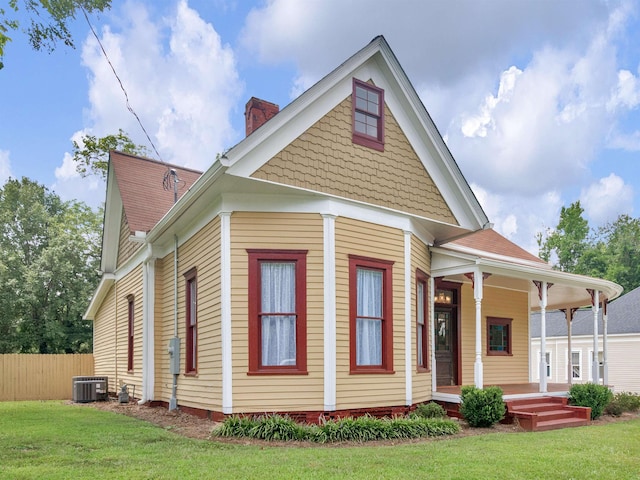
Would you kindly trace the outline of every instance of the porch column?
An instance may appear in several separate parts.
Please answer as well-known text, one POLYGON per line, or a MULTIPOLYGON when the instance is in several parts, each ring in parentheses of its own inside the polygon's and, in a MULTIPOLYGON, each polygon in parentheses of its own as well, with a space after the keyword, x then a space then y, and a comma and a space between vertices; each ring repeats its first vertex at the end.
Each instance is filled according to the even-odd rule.
POLYGON ((547 281, 537 283, 539 290, 541 321, 541 337, 540 348, 539 371, 539 393, 547 393, 547 380, 546 369, 547 365, 546 360, 546 318, 547 296, 547 281))
POLYGON ((599 303, 599 290, 588 290, 592 298, 593 326, 593 348, 592 371, 592 375, 593 383, 598 384, 600 380, 599 377, 598 345, 598 325, 599 303))
POLYGON ((331 214, 322 214, 323 220, 323 228, 324 280, 324 411, 336 411, 337 397, 337 385, 336 380, 337 368, 336 311, 336 276, 335 225, 336 216, 331 214))
POLYGON ((572 347, 572 321, 574 314, 577 309, 572 307, 568 307, 565 309, 561 309, 565 314, 567 322, 567 333, 568 365, 568 369, 567 373, 568 377, 568 384, 572 386, 573 372, 572 347))
POLYGON ((607 344, 608 326, 608 302, 606 298, 602 301, 603 305, 603 367, 603 381, 604 385, 609 386, 608 377, 608 348, 607 344))
POLYGON ((404 271, 405 283, 405 351, 405 405, 408 406, 412 405, 412 394, 413 390, 412 379, 413 368, 412 341, 412 328, 413 324, 411 315, 412 309, 411 301, 412 297, 413 285, 411 281, 412 276, 411 259, 411 231, 404 231, 404 259, 405 267, 404 271))
POLYGON ((483 388, 483 374, 482 351, 482 338, 481 334, 482 324, 481 307, 483 295, 483 275, 477 270, 474 275, 473 282, 475 304, 476 324, 475 354, 474 375, 474 379, 475 387, 480 389, 483 388))
POLYGON ((233 373, 232 358, 232 324, 231 299, 231 212, 222 212, 219 214, 220 220, 220 252, 221 262, 220 266, 221 300, 221 347, 222 391, 222 412, 225 414, 232 414, 233 410, 232 377, 233 373))

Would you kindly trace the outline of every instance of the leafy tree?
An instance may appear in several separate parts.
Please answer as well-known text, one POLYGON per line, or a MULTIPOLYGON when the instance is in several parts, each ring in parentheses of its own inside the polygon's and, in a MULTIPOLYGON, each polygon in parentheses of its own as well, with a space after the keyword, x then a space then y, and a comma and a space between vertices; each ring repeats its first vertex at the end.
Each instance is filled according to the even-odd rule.
POLYGON ((562 207, 559 222, 555 230, 548 234, 547 238, 538 237, 538 242, 540 250, 539 257, 546 261, 550 260, 553 252, 557 256, 558 262, 555 267, 561 271, 579 273, 575 271, 578 264, 579 260, 589 245, 588 240, 589 228, 587 220, 582 215, 584 211, 579 201, 573 203, 568 207, 562 207))
POLYGON ((10 17, 20 10, 26 11, 31 16, 30 25, 26 30, 32 47, 36 50, 46 49, 50 52, 54 50, 57 42, 61 42, 65 45, 76 48, 68 25, 69 21, 75 19, 77 14, 83 10, 88 13, 107 10, 111 8, 111 0, 9 0, 8 4, 9 10, 0 8, 0 69, 4 68, 2 61, 4 54, 4 50, 7 44, 11 39, 9 33, 21 27, 19 21, 10 17))
POLYGON ((93 173, 106 178, 108 167, 108 156, 110 150, 117 150, 136 155, 144 155, 148 154, 147 148, 141 145, 136 145, 122 129, 119 129, 117 134, 113 134, 102 137, 98 137, 91 135, 85 135, 80 142, 73 141, 73 159, 76 163, 76 170, 83 176, 93 173))
POLYGON ((616 221, 603 227, 599 231, 602 238, 601 243, 605 245, 605 257, 601 262, 606 265, 604 277, 617 283, 624 287, 626 292, 640 286, 640 219, 634 218, 627 215, 620 215, 616 221))
POLYGON ((100 245, 101 215, 94 212, 86 205, 78 202, 63 202, 57 195, 37 183, 23 177, 23 180, 10 179, 0 191, 0 353, 58 353, 91 352, 92 326, 81 319, 98 281, 100 245))

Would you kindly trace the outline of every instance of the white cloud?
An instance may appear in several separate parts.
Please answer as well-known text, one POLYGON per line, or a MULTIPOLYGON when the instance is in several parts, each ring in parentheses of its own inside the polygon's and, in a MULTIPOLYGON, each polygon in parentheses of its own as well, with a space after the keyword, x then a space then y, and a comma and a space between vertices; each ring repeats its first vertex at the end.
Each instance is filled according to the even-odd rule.
POLYGON ((598 182, 594 183, 582 190, 580 198, 581 204, 590 220, 597 225, 604 225, 605 223, 614 221, 620 214, 631 214, 634 194, 633 189, 630 185, 625 184, 623 179, 612 173, 607 177, 601 178, 598 182))
MULTIPOLYGON (((132 1, 122 6, 122 14, 117 25, 103 27, 101 40, 127 92, 130 102, 165 161, 204 170, 213 163, 216 154, 231 146, 238 136, 233 130, 229 117, 242 91, 242 85, 238 77, 234 53, 228 45, 223 45, 220 37, 212 25, 203 21, 196 11, 190 8, 186 0, 180 0, 174 11, 162 20, 152 20, 146 7, 132 1)), ((88 115, 94 134, 101 136, 124 128, 138 143, 149 145, 135 118, 127 111, 123 93, 119 85, 93 37, 89 37, 85 42, 82 55, 84 63, 90 72, 89 94, 91 105, 88 115)))
POLYGON ((50 188, 57 193, 63 201, 75 200, 83 202, 93 208, 101 207, 105 200, 105 183, 103 179, 93 174, 83 177, 76 171, 76 165, 72 158, 71 154, 65 153, 61 166, 55 168, 55 175, 56 181, 50 188))
POLYGON ((4 184, 12 175, 10 159, 10 152, 6 150, 0 150, 0 185, 4 185, 4 184))

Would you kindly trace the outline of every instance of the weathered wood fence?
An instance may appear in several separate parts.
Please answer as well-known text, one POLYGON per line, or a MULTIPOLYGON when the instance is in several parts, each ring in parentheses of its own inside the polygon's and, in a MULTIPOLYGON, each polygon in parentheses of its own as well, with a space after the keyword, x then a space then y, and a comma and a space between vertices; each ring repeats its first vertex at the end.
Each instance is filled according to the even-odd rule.
POLYGON ((0 356, 0 401, 45 400, 72 399, 72 376, 92 376, 94 372, 93 354, 52 354, 48 355, 30 354, 5 354, 0 356))

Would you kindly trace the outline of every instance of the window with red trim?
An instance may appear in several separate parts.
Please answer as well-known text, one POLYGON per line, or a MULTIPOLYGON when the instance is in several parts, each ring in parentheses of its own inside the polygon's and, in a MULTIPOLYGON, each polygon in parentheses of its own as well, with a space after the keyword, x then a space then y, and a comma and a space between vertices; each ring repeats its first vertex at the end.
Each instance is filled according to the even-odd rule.
POLYGON ((268 250, 248 249, 249 273, 249 374, 307 374, 306 329, 306 250, 268 250))
POLYGON ((350 255, 349 260, 350 329, 350 365, 351 373, 393 373, 393 365, 392 272, 393 262, 350 255))
POLYGON ((197 273, 194 268, 185 274, 186 298, 185 297, 186 307, 186 336, 185 367, 185 373, 194 375, 197 371, 197 351, 198 347, 197 334, 197 273))
POLYGON ((132 373, 134 366, 133 357, 134 359, 134 296, 130 294, 127 298, 128 300, 128 326, 127 359, 127 370, 132 373))
POLYGON ((425 371, 428 369, 428 305, 428 276, 419 270, 416 273, 416 335, 417 365, 418 369, 425 371))
POLYGON ((487 355, 512 355, 512 319, 506 318, 487 317, 487 355))
POLYGON ((352 106, 352 141, 357 144, 381 151, 384 151, 384 91, 368 83, 353 78, 352 106))

